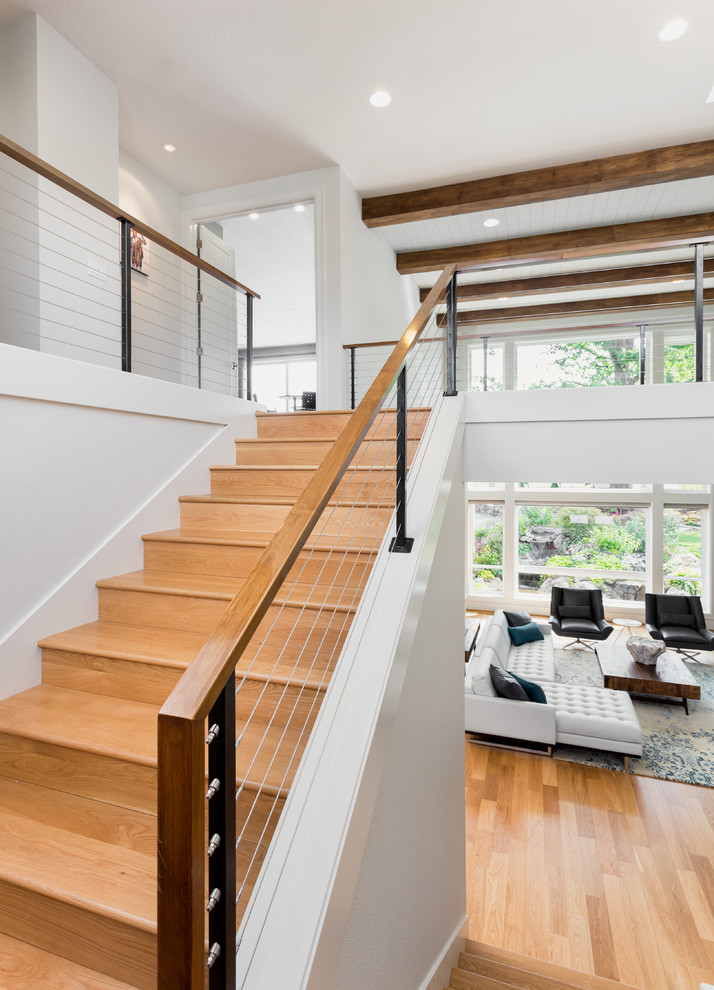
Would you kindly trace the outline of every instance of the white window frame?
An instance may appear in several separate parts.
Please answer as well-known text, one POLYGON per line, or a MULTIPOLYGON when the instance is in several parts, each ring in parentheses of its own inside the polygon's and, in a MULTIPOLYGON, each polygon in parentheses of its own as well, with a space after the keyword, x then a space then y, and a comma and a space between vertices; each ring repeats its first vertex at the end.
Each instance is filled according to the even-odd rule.
MULTIPOLYGON (((518 588, 517 506, 524 504, 574 506, 622 505, 646 509, 646 535, 647 555, 645 572, 613 571, 621 578, 636 574, 635 581, 644 579, 646 592, 662 593, 664 580, 663 517, 665 507, 702 509, 702 604, 707 617, 711 614, 714 555, 711 551, 713 494, 711 485, 709 491, 665 490, 663 484, 652 484, 650 492, 625 489, 521 489, 514 483, 506 483, 504 487, 475 489, 472 483, 467 492, 466 603, 467 608, 486 610, 498 608, 531 608, 541 614, 547 613, 550 596, 530 593, 525 596, 518 588), (503 504, 503 591, 499 594, 474 593, 472 586, 472 561, 474 534, 472 503, 503 504)), ((606 617, 626 615, 644 619, 644 601, 604 601, 606 617)), ((604 576, 610 573, 587 568, 572 568, 567 570, 570 576, 604 576)), ((539 568, 539 573, 559 569, 539 568)))

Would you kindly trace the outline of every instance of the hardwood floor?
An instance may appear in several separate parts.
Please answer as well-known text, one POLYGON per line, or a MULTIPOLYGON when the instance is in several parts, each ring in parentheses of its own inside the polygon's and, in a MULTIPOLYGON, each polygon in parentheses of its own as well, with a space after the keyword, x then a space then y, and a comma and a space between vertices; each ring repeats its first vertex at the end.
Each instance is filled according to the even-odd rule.
POLYGON ((714 983, 714 790, 572 764, 544 757, 466 743, 466 844, 467 898, 469 938, 649 990, 698 990, 700 982, 714 983))

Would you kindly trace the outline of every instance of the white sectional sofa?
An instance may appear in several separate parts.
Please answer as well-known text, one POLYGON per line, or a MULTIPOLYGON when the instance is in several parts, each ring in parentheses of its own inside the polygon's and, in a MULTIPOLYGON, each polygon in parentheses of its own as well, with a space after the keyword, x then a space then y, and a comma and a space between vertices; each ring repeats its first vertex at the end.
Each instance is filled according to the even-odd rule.
POLYGON ((465 726, 468 733, 538 744, 549 752, 556 743, 580 746, 621 754, 627 766, 629 756, 642 756, 642 731, 630 697, 627 692, 555 682, 555 667, 550 627, 542 624, 544 639, 516 647, 512 644, 503 610, 499 610, 489 619, 466 668, 465 685, 465 726), (498 696, 491 681, 490 669, 491 663, 541 685, 548 703, 509 700, 498 696))

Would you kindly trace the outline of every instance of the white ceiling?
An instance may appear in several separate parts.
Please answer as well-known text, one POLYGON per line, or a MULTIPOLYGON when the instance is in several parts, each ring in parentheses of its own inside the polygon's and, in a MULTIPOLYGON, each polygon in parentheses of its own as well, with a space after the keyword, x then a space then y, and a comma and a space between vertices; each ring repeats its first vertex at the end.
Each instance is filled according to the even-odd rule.
POLYGON ((339 163, 361 194, 375 194, 707 138, 714 134, 714 105, 704 102, 714 83, 714 3, 710 0, 580 0, 442 0, 363 0, 358 5, 340 0, 212 0, 199 4, 192 0, 0 0, 0 20, 21 8, 36 11, 120 85, 120 145, 182 194, 339 163), (673 17, 687 18, 691 27, 681 39, 664 45, 655 35, 673 17), (373 110, 366 99, 375 88, 388 88, 394 101, 386 110, 373 110), (180 149, 171 158, 160 149, 167 140, 180 149))

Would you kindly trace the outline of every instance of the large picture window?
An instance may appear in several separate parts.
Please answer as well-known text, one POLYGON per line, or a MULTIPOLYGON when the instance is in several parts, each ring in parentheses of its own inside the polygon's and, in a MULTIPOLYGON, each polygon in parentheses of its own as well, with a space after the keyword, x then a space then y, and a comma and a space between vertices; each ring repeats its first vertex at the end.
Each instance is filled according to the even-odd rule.
POLYGON ((467 577, 470 601, 475 607, 502 604, 547 607, 553 585, 601 589, 606 607, 642 609, 646 592, 699 595, 707 612, 711 608, 711 562, 709 528, 712 496, 708 484, 682 484, 523 482, 470 482, 466 488, 469 501, 469 543, 467 577))
POLYGON ((604 505, 591 506, 529 505, 517 505, 518 533, 518 591, 524 593, 549 593, 555 581, 562 585, 601 589, 606 600, 644 600, 646 563, 646 510, 639 507, 604 505))

